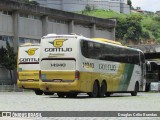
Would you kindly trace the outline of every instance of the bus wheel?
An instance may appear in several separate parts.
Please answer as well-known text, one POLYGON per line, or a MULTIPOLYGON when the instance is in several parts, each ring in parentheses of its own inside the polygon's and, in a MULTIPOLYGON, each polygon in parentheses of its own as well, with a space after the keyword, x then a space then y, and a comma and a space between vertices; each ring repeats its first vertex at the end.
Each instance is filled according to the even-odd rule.
POLYGON ((103 81, 99 91, 99 97, 104 97, 104 96, 106 92, 106 87, 107 89, 106 85, 107 84, 103 81))
POLYGON ((45 95, 54 95, 54 93, 50 92, 44 92, 45 95))
POLYGON ((133 92, 131 92, 132 97, 133 96, 137 96, 137 94, 139 90, 139 85, 136 81, 135 87, 133 92))
POLYGON ((89 93, 89 96, 92 97, 97 97, 98 95, 99 89, 98 82, 95 81, 93 85, 93 89, 91 93, 89 93))
POLYGON ((147 84, 146 82, 146 85, 145 92, 149 92, 150 88, 150 83, 147 84))
POLYGON ((65 98, 63 97, 67 94, 63 93, 57 93, 58 97, 63 98, 65 98))
POLYGON ((39 90, 35 90, 35 94, 38 95, 42 95, 43 93, 43 91, 39 90))
POLYGON ((67 96, 69 98, 73 98, 77 97, 78 93, 68 93, 67 96))
POLYGON ((105 93, 106 97, 110 97, 111 93, 107 92, 105 93))

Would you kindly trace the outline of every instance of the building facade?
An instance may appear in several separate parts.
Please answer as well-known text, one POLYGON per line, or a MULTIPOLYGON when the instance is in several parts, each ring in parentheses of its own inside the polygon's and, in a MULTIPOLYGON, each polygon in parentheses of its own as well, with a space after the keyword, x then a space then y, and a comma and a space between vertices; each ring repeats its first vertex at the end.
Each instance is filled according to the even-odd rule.
MULTIPOLYGON (((129 5, 126 4, 126 0, 35 0, 33 1, 37 1, 41 6, 46 7, 52 8, 60 10, 69 11, 73 12, 76 11, 81 11, 85 9, 86 5, 88 5, 92 8, 97 9, 112 10, 117 12, 126 14, 130 14, 130 9, 129 5)), ((34 0, 30 0, 32 1, 34 0)))
MULTIPOLYGON (((115 20, 106 19, 102 19, 94 17, 84 16, 86 15, 81 15, 64 11, 37 6, 20 3, 19 3, 12 1, 6 0, 4 1, 0 1, 0 47, 5 47, 6 46, 6 42, 7 40, 10 44, 10 45, 14 47, 14 51, 17 52, 18 48, 19 45, 30 42, 33 43, 39 43, 41 37, 49 33, 62 34, 68 34, 73 33, 80 34, 86 37, 98 37, 107 38, 113 40, 115 39, 115 28, 116 24, 115 20)), ((0 84, 9 84, 10 75, 9 72, 0 66, 0 84)))

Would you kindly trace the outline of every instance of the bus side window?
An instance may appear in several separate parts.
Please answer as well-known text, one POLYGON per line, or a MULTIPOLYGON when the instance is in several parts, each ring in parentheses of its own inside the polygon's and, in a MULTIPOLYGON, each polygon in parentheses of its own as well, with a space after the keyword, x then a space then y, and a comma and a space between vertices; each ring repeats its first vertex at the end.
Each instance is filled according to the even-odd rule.
POLYGON ((142 63, 145 63, 145 59, 143 54, 140 52, 140 59, 142 63))
POLYGON ((119 49, 120 53, 119 57, 118 62, 120 62, 124 63, 126 61, 126 57, 125 50, 124 48, 121 48, 119 49))
POLYGON ((83 56, 88 58, 89 57, 88 48, 88 41, 86 41, 82 40, 81 43, 81 51, 83 56))
POLYGON ((102 54, 101 49, 101 44, 99 43, 94 43, 93 53, 92 51, 93 57, 91 58, 98 59, 98 61, 101 57, 101 52, 102 54))
POLYGON ((93 42, 88 42, 88 51, 85 52, 88 52, 88 58, 92 58, 90 59, 94 58, 94 47, 93 42))
POLYGON ((117 47, 118 48, 114 47, 113 46, 112 51, 109 52, 113 53, 111 57, 112 61, 117 62, 119 62, 120 51, 118 50, 121 50, 117 47))
POLYGON ((104 45, 102 52, 102 59, 108 61, 112 61, 113 59, 113 50, 112 52, 113 47, 108 45, 104 45))

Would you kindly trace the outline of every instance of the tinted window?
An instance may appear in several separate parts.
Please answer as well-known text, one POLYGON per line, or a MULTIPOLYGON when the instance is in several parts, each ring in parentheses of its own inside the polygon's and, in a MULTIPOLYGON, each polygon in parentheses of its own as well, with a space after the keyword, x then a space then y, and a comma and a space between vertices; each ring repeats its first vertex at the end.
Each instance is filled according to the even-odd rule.
MULTIPOLYGON (((84 57, 93 59, 102 60, 117 62, 127 63, 134 64, 138 64, 138 65, 140 64, 139 57, 139 52, 135 50, 127 48, 126 48, 115 46, 104 44, 99 43, 90 41, 82 40, 81 43, 81 50, 82 54, 84 57)), ((142 53, 141 58, 144 62, 144 57, 142 53)))

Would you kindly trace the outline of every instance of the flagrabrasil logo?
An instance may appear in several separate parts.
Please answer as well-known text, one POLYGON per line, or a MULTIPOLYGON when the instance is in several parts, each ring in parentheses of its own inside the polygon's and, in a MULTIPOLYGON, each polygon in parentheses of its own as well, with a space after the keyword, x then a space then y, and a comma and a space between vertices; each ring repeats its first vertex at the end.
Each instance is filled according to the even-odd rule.
POLYGON ((54 47, 59 48, 63 46, 63 42, 67 40, 68 39, 56 39, 52 42, 48 42, 51 43, 54 47))
POLYGON ((31 55, 30 56, 35 54, 35 51, 39 48, 31 48, 27 51, 25 52, 29 54, 27 55, 31 55))

